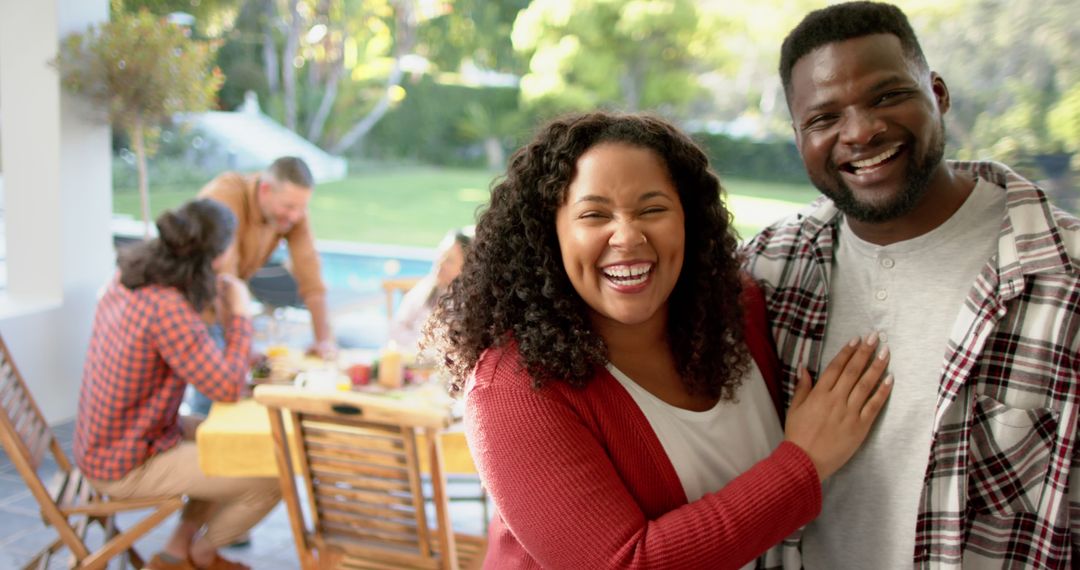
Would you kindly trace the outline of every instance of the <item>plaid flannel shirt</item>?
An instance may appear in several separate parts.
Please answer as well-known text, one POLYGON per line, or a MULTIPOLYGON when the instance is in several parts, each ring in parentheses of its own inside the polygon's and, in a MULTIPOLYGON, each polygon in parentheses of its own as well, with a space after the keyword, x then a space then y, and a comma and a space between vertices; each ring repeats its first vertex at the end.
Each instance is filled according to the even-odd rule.
MULTIPOLYGON (((1067 568, 1080 566, 1080 463, 1076 443, 1080 385, 1078 381, 1080 310, 1080 221, 1050 205, 1042 190, 999 163, 950 162, 952 168, 989 181, 1006 190, 1006 213, 999 233, 997 254, 989 259, 971 287, 944 349, 932 436, 916 527, 915 568, 1067 568)), ((790 400, 796 380, 795 368, 801 359, 816 375, 828 361, 822 351, 828 313, 831 269, 840 214, 832 202, 822 197, 797 215, 765 229, 743 248, 747 268, 765 289, 769 318, 781 361, 785 407, 790 400)), ((797 546, 798 536, 789 541, 789 547, 797 546)), ((792 547, 786 556, 799 557, 792 547)))
POLYGON ((114 278, 98 303, 84 369, 76 421, 73 450, 77 465, 90 478, 101 480, 118 480, 156 454, 174 447, 182 438, 177 413, 187 384, 191 383, 214 401, 236 401, 243 387, 253 331, 250 320, 236 315, 226 324, 226 349, 223 355, 210 336, 207 326, 185 297, 175 288, 152 285, 130 291, 114 278))

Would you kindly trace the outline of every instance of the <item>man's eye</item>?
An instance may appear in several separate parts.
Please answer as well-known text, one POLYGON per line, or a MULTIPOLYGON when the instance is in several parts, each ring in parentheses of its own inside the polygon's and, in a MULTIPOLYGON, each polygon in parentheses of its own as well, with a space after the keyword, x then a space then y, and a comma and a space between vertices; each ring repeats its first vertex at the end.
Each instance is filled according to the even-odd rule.
POLYGON ((902 98, 902 97, 908 93, 905 91, 890 91, 879 96, 877 100, 877 104, 887 104, 891 103, 896 102, 902 98))
POLYGON ((835 115, 831 114, 821 114, 813 117, 803 125, 805 130, 812 130, 824 127, 832 123, 835 119, 835 115))

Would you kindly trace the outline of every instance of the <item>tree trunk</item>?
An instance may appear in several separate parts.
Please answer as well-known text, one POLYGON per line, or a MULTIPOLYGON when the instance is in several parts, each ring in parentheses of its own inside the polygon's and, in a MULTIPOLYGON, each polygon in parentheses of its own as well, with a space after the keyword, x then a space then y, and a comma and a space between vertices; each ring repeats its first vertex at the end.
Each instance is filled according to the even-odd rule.
POLYGON ((144 125, 141 115, 136 115, 131 135, 136 158, 136 162, 138 177, 138 187, 140 198, 142 216, 144 224, 144 240, 148 240, 150 236, 150 209, 148 189, 147 162, 144 138, 144 125))
POLYGON ((487 166, 489 170, 498 171, 502 170, 505 166, 506 159, 505 150, 499 138, 495 136, 489 136, 484 139, 484 148, 487 161, 487 166))
POLYGON ((344 60, 340 56, 332 65, 320 105, 310 125, 307 137, 308 140, 317 145, 323 134, 326 122, 329 116, 336 98, 341 79, 344 73, 344 60))
POLYGON ((620 78, 621 89, 623 94, 624 102, 627 111, 634 112, 639 111, 641 104, 641 99, 645 77, 644 65, 639 58, 634 58, 628 64, 627 73, 620 78))
POLYGON ((276 18, 276 0, 264 0, 264 17, 262 51, 266 76, 270 93, 275 94, 280 91, 280 73, 277 49, 275 44, 273 31, 276 18))
POLYGON ((401 63, 403 56, 412 52, 416 41, 416 25, 412 0, 398 0, 392 3, 395 8, 395 43, 394 50, 395 60, 383 94, 369 113, 352 126, 331 150, 335 154, 340 154, 361 141, 387 112, 389 108, 393 89, 400 85, 403 74, 401 63))
POLYGON ((303 23, 298 10, 299 0, 289 0, 289 12, 290 18, 285 48, 282 59, 282 72, 283 82, 285 123, 288 128, 295 132, 297 128, 297 89, 295 60, 299 50, 300 31, 303 23))
POLYGON ((396 62, 388 80, 386 89, 372 110, 352 127, 346 133, 332 149, 333 154, 341 154, 364 138, 367 134, 389 110, 392 87, 399 85, 403 73, 398 62, 396 62))

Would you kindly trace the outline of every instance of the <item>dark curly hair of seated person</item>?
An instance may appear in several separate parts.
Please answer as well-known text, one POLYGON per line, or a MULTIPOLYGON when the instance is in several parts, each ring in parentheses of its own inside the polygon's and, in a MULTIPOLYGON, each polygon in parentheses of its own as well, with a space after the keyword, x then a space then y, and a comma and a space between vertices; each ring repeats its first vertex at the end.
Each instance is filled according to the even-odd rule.
POLYGON ((130 289, 156 284, 175 288, 181 291, 194 308, 201 311, 216 295, 216 276, 212 267, 213 260, 226 250, 232 241, 236 226, 236 218, 232 211, 222 203, 209 199, 196 199, 161 214, 156 221, 158 238, 132 245, 122 249, 118 257, 121 284, 130 289))
POLYGON ((425 330, 425 346, 433 350, 451 377, 451 392, 460 392, 484 350, 513 342, 536 388, 555 380, 582 387, 607 360, 606 344, 591 324, 589 307, 575 290, 563 266, 556 229, 556 212, 564 203, 580 156, 600 143, 619 143, 650 150, 662 159, 675 186, 685 214, 685 250, 683 268, 668 300, 668 337, 679 373, 690 392, 732 400, 749 362, 743 342, 739 266, 730 215, 721 199, 722 188, 703 151, 686 135, 662 119, 645 115, 596 112, 558 119, 542 127, 532 141, 512 155, 507 172, 493 183, 489 205, 479 214, 475 235, 460 275, 439 302, 425 330))

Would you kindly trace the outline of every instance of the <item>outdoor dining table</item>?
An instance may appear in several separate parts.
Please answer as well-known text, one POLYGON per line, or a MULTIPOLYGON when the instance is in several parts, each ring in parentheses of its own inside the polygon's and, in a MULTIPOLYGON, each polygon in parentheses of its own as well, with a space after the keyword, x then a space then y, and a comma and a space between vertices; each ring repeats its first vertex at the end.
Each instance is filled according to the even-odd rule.
MULTIPOLYGON (((206 475, 230 477, 277 477, 278 471, 269 417, 267 409, 249 397, 233 403, 215 402, 206 418, 196 430, 196 441, 200 468, 206 475)), ((476 474, 476 468, 469 453, 461 422, 457 422, 444 432, 441 440, 446 474, 476 474)), ((426 385, 381 391, 372 389, 370 393, 407 402, 414 401, 419 405, 430 405, 433 399, 446 400, 438 386, 426 385)), ((422 453, 420 459, 422 469, 429 470, 426 457, 422 453)))

